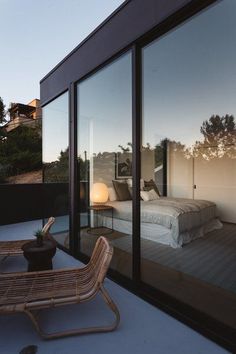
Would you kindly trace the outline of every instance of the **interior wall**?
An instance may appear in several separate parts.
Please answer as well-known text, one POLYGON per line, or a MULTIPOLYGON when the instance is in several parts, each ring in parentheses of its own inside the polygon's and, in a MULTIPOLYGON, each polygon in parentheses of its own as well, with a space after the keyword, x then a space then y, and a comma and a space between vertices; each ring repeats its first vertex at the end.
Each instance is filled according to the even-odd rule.
POLYGON ((182 149, 174 143, 168 143, 167 152, 167 185, 168 183, 167 192, 167 196, 171 197, 186 198, 193 198, 193 162, 192 158, 186 158, 183 153, 182 149))
POLYGON ((154 171, 155 167, 155 154, 154 150, 149 149, 147 150, 142 150, 141 155, 141 178, 142 178, 147 181, 148 181, 151 179, 155 180, 155 175, 154 171))
POLYGON ((93 157, 93 183, 99 182, 104 183, 109 187, 112 187, 112 182, 115 178, 115 153, 103 152, 105 153, 98 154, 97 156, 93 157))
POLYGON ((220 158, 219 157, 208 159, 204 158, 201 153, 199 157, 186 158, 184 153, 180 147, 173 143, 168 143, 168 150, 167 176, 168 180, 168 196, 173 197, 204 199, 216 203, 217 207, 217 212, 220 220, 225 222, 236 223, 236 159, 225 155, 220 158), (194 189, 194 185, 197 187, 194 189))
POLYGON ((196 184, 196 188, 194 191, 194 199, 206 199, 216 203, 220 219, 226 222, 236 223, 236 160, 225 156, 221 158, 216 158, 209 160, 204 159, 203 157, 194 158, 194 183, 196 184))
MULTIPOLYGON (((116 159, 114 151, 110 153, 108 152, 104 152, 97 155, 93 157, 93 183, 100 182, 105 183, 108 187, 112 187, 112 180, 116 179, 115 172, 115 163, 116 159)), ((154 150, 144 150, 141 155, 142 165, 141 177, 146 180, 154 179, 154 163, 155 165, 154 156, 154 150)))

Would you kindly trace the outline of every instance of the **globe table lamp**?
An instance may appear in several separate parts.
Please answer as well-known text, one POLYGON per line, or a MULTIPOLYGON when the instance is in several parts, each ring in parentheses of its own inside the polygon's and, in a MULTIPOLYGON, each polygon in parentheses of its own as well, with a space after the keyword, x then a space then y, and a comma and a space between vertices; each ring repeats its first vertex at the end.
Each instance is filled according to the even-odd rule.
POLYGON ((103 183, 94 183, 91 190, 90 194, 90 198, 93 203, 100 204, 106 203, 108 199, 108 190, 107 186, 103 183))

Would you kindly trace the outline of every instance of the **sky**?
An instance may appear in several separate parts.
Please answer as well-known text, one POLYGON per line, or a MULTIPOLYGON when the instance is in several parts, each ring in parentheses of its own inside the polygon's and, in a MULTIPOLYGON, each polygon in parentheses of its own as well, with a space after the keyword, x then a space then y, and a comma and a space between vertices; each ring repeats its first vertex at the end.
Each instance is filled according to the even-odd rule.
POLYGON ((60 61, 84 39, 124 1, 122 0, 42 0, 38 1, 34 0, 0 0, 0 12, 1 16, 0 27, 1 39, 0 62, 0 95, 8 109, 10 102, 17 102, 26 104, 35 98, 39 98, 39 81, 60 61))
MULTIPOLYGON (((200 133, 201 124, 213 114, 232 114, 236 117, 236 67, 235 63, 236 49, 236 28, 235 24, 236 0, 223 0, 147 46, 143 50, 143 144, 149 143, 153 146, 165 137, 190 145, 202 137, 200 133)), ((38 2, 30 0, 0 0, 0 9, 1 19, 0 23, 1 43, 0 68, 0 95, 7 106, 12 102, 28 103, 34 98, 39 98, 39 81, 60 61, 124 1, 120 0, 42 0, 38 2)), ((96 121, 97 136, 92 137, 94 151, 111 151, 131 140, 130 128, 131 124, 131 102, 130 93, 131 81, 129 75, 132 66, 128 63, 122 68, 122 60, 112 67, 104 69, 93 78, 89 78, 79 92, 83 94, 82 111, 78 114, 96 121), (119 119, 120 127, 127 127, 119 130, 114 124, 119 119), (106 131, 106 138, 100 139, 102 131, 106 131), (128 74, 121 75, 125 67, 128 74), (93 97, 93 105, 89 104, 93 97), (109 128, 107 121, 112 123, 109 128)))
MULTIPOLYGON (((202 141, 204 137, 200 130, 204 120, 208 120, 213 115, 225 116, 227 114, 236 116, 236 66, 235 62, 236 52, 236 28, 235 24, 236 0, 223 0, 188 20, 183 24, 143 48, 142 53, 142 81, 143 85, 142 118, 142 143, 145 147, 148 142, 153 147, 165 138, 179 142, 191 148, 197 140, 202 141)), ((78 96, 79 117, 81 126, 81 135, 79 139, 82 151, 90 149, 94 152, 111 151, 117 151, 119 145, 125 145, 132 140, 131 121, 132 117, 131 84, 131 63, 128 59, 126 54, 79 85, 78 96), (86 119, 89 123, 89 132, 85 134, 86 119)))
MULTIPOLYGON (((192 18, 173 30, 144 47, 142 51, 142 73, 143 93, 142 109, 143 145, 149 144, 153 147, 162 140, 167 138, 185 144, 190 149, 198 139, 202 141, 204 137, 200 130, 204 120, 208 120, 213 115, 225 116, 227 114, 236 116, 236 67, 235 63, 236 51, 236 28, 235 24, 236 0, 223 0, 192 18)), ((80 133, 78 139, 79 144, 78 149, 80 155, 86 150, 90 154, 107 151, 111 152, 119 151, 119 145, 125 145, 132 140, 132 73, 130 53, 126 53, 79 84, 78 91, 78 112, 80 133)), ((52 107, 48 108, 48 116, 51 120, 53 113, 58 121, 59 110, 64 111, 64 122, 69 121, 65 112, 66 102, 58 100, 54 114, 52 107)), ((57 139, 53 133, 56 149, 66 148, 68 141, 68 136, 58 134, 57 139)), ((54 157, 58 155, 58 151, 53 153, 54 157)), ((51 131, 55 128, 52 124, 51 131)), ((50 130, 48 125, 48 135, 50 130)))
POLYGON ((177 141, 190 147, 198 140, 204 140, 200 130, 202 123, 213 115, 225 116, 227 114, 236 116, 236 67, 235 63, 236 51, 236 28, 235 24, 236 0, 223 0, 187 21, 182 25, 145 47, 143 51, 143 144, 149 143, 153 146, 166 138, 177 141))

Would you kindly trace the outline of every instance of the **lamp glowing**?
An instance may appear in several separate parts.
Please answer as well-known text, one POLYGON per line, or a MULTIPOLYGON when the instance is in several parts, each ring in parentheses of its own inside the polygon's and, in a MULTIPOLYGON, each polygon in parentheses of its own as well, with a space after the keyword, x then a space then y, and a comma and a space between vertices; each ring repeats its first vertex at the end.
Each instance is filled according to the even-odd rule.
POLYGON ((90 193, 90 198, 93 203, 106 203, 108 199, 108 190, 107 186, 103 183, 94 183, 90 193))

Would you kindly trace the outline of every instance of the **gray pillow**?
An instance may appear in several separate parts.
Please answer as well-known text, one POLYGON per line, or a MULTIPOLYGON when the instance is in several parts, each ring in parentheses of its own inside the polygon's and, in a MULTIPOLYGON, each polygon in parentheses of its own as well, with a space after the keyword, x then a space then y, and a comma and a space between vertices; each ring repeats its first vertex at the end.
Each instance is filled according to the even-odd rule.
POLYGON ((161 195, 155 182, 152 178, 150 181, 144 181, 144 186, 143 190, 145 191, 149 191, 153 189, 154 189, 158 196, 162 196, 161 195))
POLYGON ((113 180, 113 184, 115 191, 117 195, 117 200, 121 201, 132 200, 131 195, 128 188, 128 184, 123 182, 120 182, 113 180))

